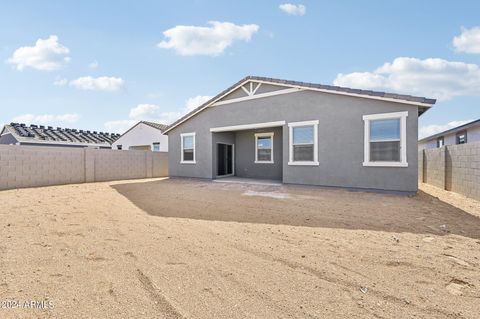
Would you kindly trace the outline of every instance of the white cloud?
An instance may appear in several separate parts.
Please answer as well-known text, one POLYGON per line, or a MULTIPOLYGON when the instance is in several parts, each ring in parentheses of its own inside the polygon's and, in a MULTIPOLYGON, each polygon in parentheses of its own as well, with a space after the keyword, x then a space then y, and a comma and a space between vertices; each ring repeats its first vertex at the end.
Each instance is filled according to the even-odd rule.
POLYGON ((165 124, 171 124, 176 120, 212 98, 212 96, 196 96, 186 100, 184 107, 177 111, 163 111, 160 106, 153 104, 139 104, 130 110, 129 115, 129 119, 124 120, 109 121, 103 124, 110 132, 124 132, 139 121, 144 120, 165 124))
POLYGON ((346 74, 338 74, 334 81, 334 85, 365 89, 382 90, 407 94, 425 96, 442 100, 447 100, 457 96, 480 95, 480 69, 478 65, 459 62, 453 62, 437 58, 430 58, 422 60, 416 58, 400 57, 395 59, 392 63, 386 63, 372 72, 357 72, 346 74))
POLYGON ((17 116, 12 119, 12 122, 29 124, 46 125, 51 125, 53 124, 58 125, 70 123, 74 123, 78 121, 81 115, 74 113, 68 113, 66 114, 61 114, 57 115, 51 114, 36 115, 32 114, 24 114, 17 116))
POLYGON ((212 98, 212 96, 199 96, 192 97, 187 100, 186 103, 184 112, 187 113, 191 111, 199 106, 203 104, 212 98))
POLYGON ((140 104, 130 110, 129 117, 132 119, 138 120, 147 119, 155 117, 159 114, 159 109, 161 108, 157 105, 151 104, 140 104))
POLYGON ((137 123, 139 121, 133 120, 118 120, 116 121, 108 121, 104 123, 104 125, 107 131, 111 133, 122 133, 124 132, 137 123))
POLYGON ((70 61, 70 57, 67 56, 70 52, 68 48, 59 43, 57 35, 52 35, 46 39, 38 39, 34 46, 27 46, 18 48, 13 54, 12 57, 7 60, 7 62, 15 66, 16 69, 21 71, 26 67, 30 67, 38 70, 47 71, 58 70, 70 61))
POLYGON ((286 13, 290 15, 302 16, 305 15, 306 11, 306 6, 299 4, 297 5, 289 3, 287 3, 279 5, 279 9, 286 13))
POLYGON ((460 35, 454 37, 453 42, 454 47, 457 52, 472 53, 480 54, 480 27, 474 27, 470 29, 462 28, 462 31, 460 35))
POLYGON ((229 22, 210 21, 208 27, 178 25, 163 32, 163 35, 168 39, 158 43, 158 48, 170 49, 174 49, 179 55, 186 56, 200 55, 217 56, 223 53, 225 49, 233 44, 236 40, 249 42, 253 34, 259 30, 259 26, 254 24, 236 25, 229 22))
POLYGON ((55 81, 52 83, 56 86, 65 86, 68 82, 68 80, 66 78, 56 77, 55 81))
POLYGON ((88 64, 88 67, 91 69, 97 69, 99 65, 98 61, 95 60, 88 64))
POLYGON ((90 76, 84 76, 86 77, 81 77, 75 80, 70 81, 70 85, 83 90, 109 91, 116 91, 121 90, 124 86, 124 81, 122 78, 112 77, 108 77, 104 76, 95 78, 90 76))
POLYGON ((453 121, 449 122, 446 124, 435 124, 422 127, 419 130, 419 138, 421 139, 444 131, 453 128, 460 126, 473 121, 474 120, 465 120, 461 121, 453 121))

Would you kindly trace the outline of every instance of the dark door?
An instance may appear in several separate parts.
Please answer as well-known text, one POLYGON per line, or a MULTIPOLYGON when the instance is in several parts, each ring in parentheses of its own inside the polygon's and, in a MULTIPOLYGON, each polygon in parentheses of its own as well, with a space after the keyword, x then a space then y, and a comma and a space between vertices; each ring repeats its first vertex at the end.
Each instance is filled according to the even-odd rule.
POLYGON ((233 175, 233 145, 227 144, 223 144, 219 143, 218 145, 217 143, 217 176, 233 175))

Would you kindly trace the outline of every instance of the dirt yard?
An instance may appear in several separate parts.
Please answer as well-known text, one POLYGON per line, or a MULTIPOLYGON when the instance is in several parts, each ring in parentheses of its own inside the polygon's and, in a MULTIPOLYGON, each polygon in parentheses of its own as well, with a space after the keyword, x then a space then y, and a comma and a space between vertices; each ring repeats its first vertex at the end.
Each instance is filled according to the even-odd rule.
POLYGON ((184 179, 130 181, 35 188, 0 192, 0 302, 0 318, 399 318, 480 318, 480 219, 424 193, 411 197, 296 186, 268 186, 229 184, 184 179), (30 301, 44 301, 45 307, 24 307, 30 301))

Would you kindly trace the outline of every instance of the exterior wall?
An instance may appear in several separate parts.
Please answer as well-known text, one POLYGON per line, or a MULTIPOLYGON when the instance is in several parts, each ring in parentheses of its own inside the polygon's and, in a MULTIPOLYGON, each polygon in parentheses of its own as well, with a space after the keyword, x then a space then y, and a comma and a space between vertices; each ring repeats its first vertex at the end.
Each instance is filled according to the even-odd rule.
MULTIPOLYGON (((480 125, 479 125, 466 129, 467 133, 467 143, 480 142, 480 125)), ((435 138, 419 142, 419 150, 426 149, 432 149, 437 148, 437 136, 435 138)), ((456 132, 454 132, 443 135, 444 139, 444 145, 456 145, 456 132)))
POLYGON ((166 152, 136 151, 118 151, 102 149, 80 148, 64 148, 56 147, 34 146, 0 145, 0 189, 7 189, 77 183, 138 178, 168 176, 168 157, 166 152))
POLYGON ((291 183, 377 189, 413 192, 417 192, 418 166, 418 108, 412 105, 304 90, 296 93, 285 94, 211 107, 206 109, 195 116, 169 131, 169 163, 171 176, 180 176, 210 178, 214 178, 212 143, 212 134, 209 128, 278 121, 294 122, 298 121, 319 120, 318 132, 319 166, 288 166, 288 126, 283 126, 282 147, 283 182, 291 183), (364 158, 364 122, 361 116, 370 114, 396 112, 408 110, 407 125, 407 155, 408 167, 364 167, 362 163, 364 158), (180 164, 180 133, 196 132, 196 164, 180 164))
POLYGON ((419 142, 418 145, 419 150, 428 149, 432 149, 437 148, 437 142, 435 138, 434 140, 430 140, 419 142))
POLYGON ((268 179, 282 180, 283 162, 283 147, 282 128, 280 127, 265 129, 240 131, 236 132, 235 146, 236 170, 236 175, 240 177, 268 179), (262 133, 265 132, 273 132, 273 155, 274 163, 255 163, 255 133, 262 133))
POLYGON ((8 133, 0 136, 0 144, 7 145, 12 145, 17 143, 18 142, 12 134, 8 133))
POLYGON ((480 142, 480 124, 479 126, 473 127, 467 130, 467 143, 472 142, 480 142))
POLYGON ((439 187, 444 187, 445 183, 445 162, 446 158, 445 151, 445 147, 434 149, 429 149, 424 151, 423 168, 423 182, 439 187))
POLYGON ((117 140, 112 144, 112 149, 116 150, 118 145, 122 145, 122 150, 128 150, 132 146, 141 146, 148 145, 152 150, 152 144, 159 142, 160 144, 160 152, 168 152, 168 137, 159 130, 143 123, 140 123, 123 135, 117 140))

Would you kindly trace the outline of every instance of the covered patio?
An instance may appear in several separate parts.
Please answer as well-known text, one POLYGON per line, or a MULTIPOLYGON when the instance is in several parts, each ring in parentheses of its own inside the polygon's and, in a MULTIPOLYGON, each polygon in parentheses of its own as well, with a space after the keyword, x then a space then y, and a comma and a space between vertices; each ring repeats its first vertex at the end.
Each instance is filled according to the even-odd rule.
POLYGON ((277 183, 281 182, 283 178, 283 127, 286 121, 277 121, 279 122, 258 123, 245 125, 211 128, 212 138, 212 159, 213 165, 212 170, 214 179, 222 179, 229 178, 230 181, 241 182, 247 182, 253 180, 264 180, 277 183), (232 177, 238 177, 234 180, 232 177))

